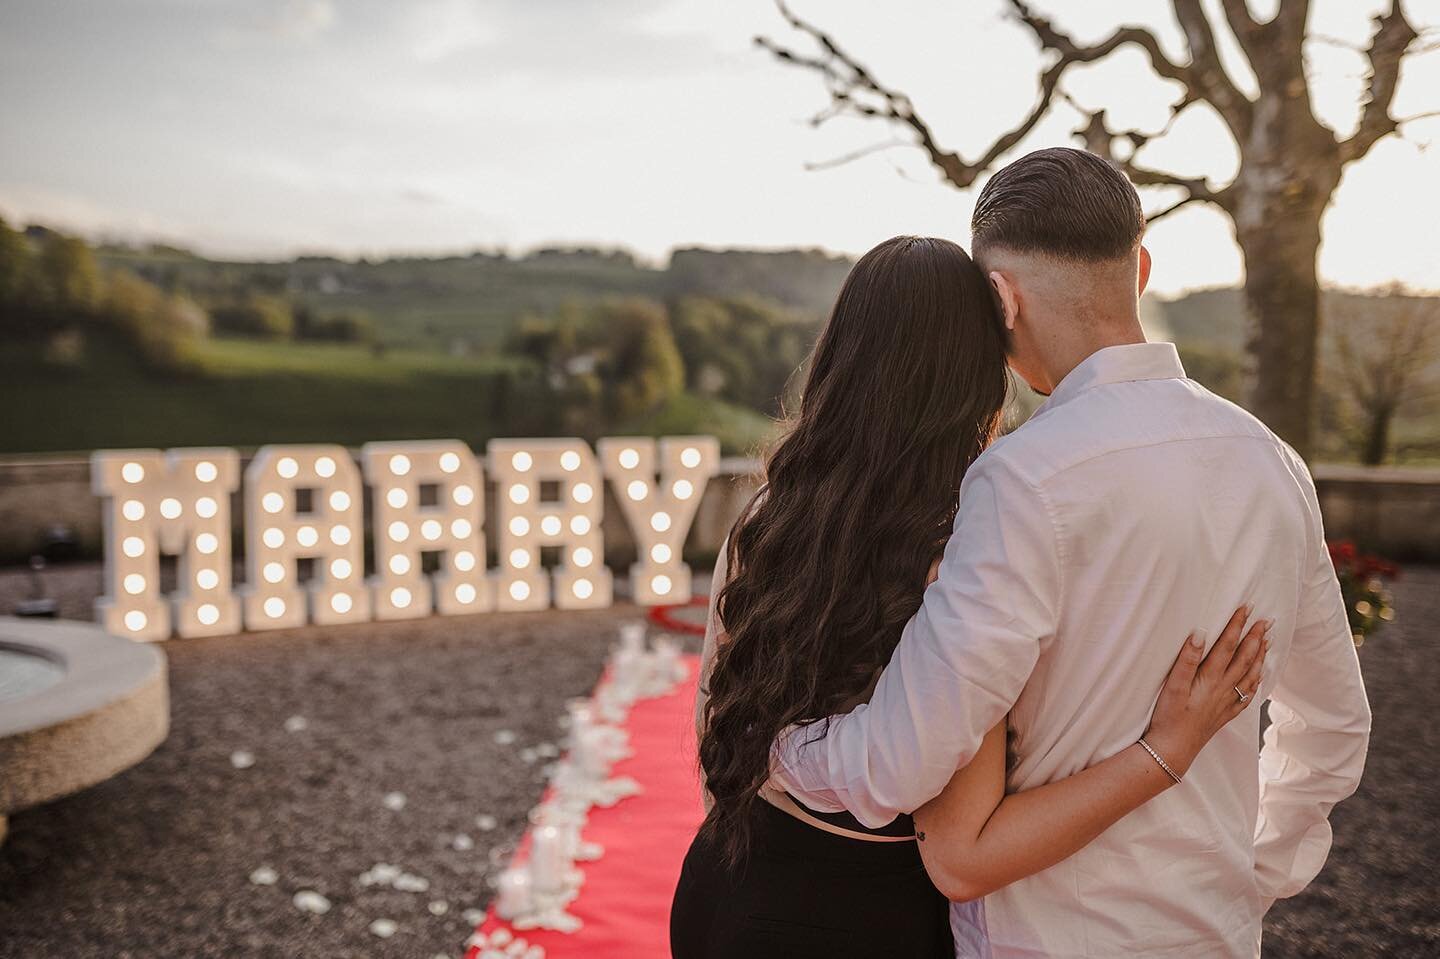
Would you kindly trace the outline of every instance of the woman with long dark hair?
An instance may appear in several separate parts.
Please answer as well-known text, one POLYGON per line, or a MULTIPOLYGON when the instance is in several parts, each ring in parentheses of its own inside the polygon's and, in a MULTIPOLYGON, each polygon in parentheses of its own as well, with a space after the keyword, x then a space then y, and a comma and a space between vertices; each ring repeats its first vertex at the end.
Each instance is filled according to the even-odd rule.
MULTIPOLYGON (((736 524, 717 565, 696 722, 709 813, 686 858, 672 910, 671 943, 675 959, 950 956, 948 904, 925 869, 955 898, 974 898, 1071 855, 1124 814, 1171 785, 1168 773, 1147 756, 1147 769, 1130 749, 1059 783, 1004 797, 1004 730, 996 730, 976 757, 918 817, 930 839, 917 847, 915 821, 906 816, 881 829, 868 829, 847 814, 821 814, 769 789, 771 743, 782 729, 807 722, 823 737, 823 719, 863 703, 914 612, 954 521, 961 478, 998 431, 1007 390, 1004 332, 984 276, 960 247, 945 240, 899 236, 876 247, 855 264, 813 351, 797 417, 766 463, 765 485, 736 524)), ((1182 770, 1214 732, 1239 713, 1228 682, 1248 690, 1258 686, 1264 629, 1241 635, 1247 611, 1239 611, 1202 665, 1198 647, 1186 642, 1145 739, 1173 768, 1182 770)))

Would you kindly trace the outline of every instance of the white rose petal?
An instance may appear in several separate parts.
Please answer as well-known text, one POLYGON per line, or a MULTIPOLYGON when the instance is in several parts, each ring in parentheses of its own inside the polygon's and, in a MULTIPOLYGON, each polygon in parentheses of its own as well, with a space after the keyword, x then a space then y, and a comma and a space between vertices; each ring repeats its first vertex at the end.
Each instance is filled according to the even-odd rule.
POLYGON ((242 750, 236 750, 230 756, 230 761, 233 767, 237 769, 246 769, 252 767, 255 762, 255 757, 252 753, 242 750))
POLYGON ((428 891, 430 884, 428 879, 408 873, 403 873, 394 880, 393 886, 396 890, 406 892, 423 892, 428 891))
POLYGON ((494 816, 486 814, 482 814, 476 817, 475 821, 477 828, 483 831, 490 831, 496 829, 498 824, 494 816))
POLYGON ((253 871, 249 876, 249 880, 252 884, 269 886, 275 884, 278 880, 278 875, 275 870, 267 866, 261 866, 253 871))
POLYGON ((399 927, 396 922, 391 919, 375 919, 368 927, 370 932, 377 937, 384 939, 393 936, 399 927))
POLYGON ((322 915, 328 912, 331 907, 330 901, 318 892, 311 890, 302 890, 295 893, 291 900, 297 909, 317 915, 322 915))
POLYGON ((407 802, 407 798, 404 793, 396 791, 385 794, 383 798, 383 803, 387 808, 397 812, 403 810, 406 806, 407 802))
POLYGON ((463 852, 472 850, 474 847, 474 841, 468 834, 460 834, 455 836, 451 843, 454 850, 463 852))
POLYGON ((284 728, 287 732, 294 733, 305 731, 308 727, 308 720, 304 717, 297 714, 286 719, 284 724, 284 728))

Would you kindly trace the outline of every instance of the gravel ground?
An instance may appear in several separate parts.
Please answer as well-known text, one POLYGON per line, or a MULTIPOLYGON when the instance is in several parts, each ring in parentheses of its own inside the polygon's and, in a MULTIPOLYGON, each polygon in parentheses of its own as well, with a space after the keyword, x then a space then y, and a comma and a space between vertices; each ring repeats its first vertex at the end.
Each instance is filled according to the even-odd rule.
MULTIPOLYGON (((167 741, 142 764, 91 790, 12 817, 10 837, 0 851, 0 955, 8 959, 190 959, 243 956, 279 959, 458 956, 472 927, 461 914, 489 900, 488 877, 505 863, 543 786, 542 760, 527 765, 521 750, 557 739, 565 701, 593 688, 619 623, 642 615, 632 606, 594 613, 482 615, 168 642, 173 728, 167 741), (431 883, 424 893, 360 886, 356 879, 378 862, 393 863, 431 883), (301 913, 290 900, 301 889, 317 890, 334 904, 325 916, 301 913), (382 941, 367 930, 380 917, 399 924, 394 937, 382 941), (262 865, 278 874, 275 886, 254 886, 247 877, 262 865), (230 759, 236 750, 253 754, 254 766, 237 770, 230 759), (392 791, 407 797, 398 812, 384 803, 392 791), (287 718, 305 717, 306 729, 287 732, 287 718), (459 835, 469 836, 474 849, 453 848, 459 835), (497 820, 488 832, 476 822, 479 815, 497 820), (431 902, 447 904, 442 916, 431 915, 431 902)), ((99 578, 96 569, 70 566, 46 574, 66 616, 85 617, 99 578)), ((0 571, 0 611, 27 593, 23 575, 0 571)))
MULTIPOLYGON (((488 878, 506 858, 543 786, 539 763, 524 763, 521 749, 556 740, 564 701, 593 687, 617 624, 639 615, 632 607, 596 613, 491 615, 169 642, 174 727, 167 742, 141 765, 87 792, 12 817, 10 839, 0 850, 0 957, 7 959, 197 959, 201 957, 419 957, 457 955, 470 927, 460 913, 488 900, 488 878), (359 886, 358 876, 383 860, 430 880, 427 893, 359 886), (305 915, 290 905, 293 893, 314 888, 334 903, 324 916, 305 915), (399 932, 386 941, 369 934, 368 925, 379 917, 396 921, 399 932), (276 870, 275 886, 253 886, 247 876, 262 865, 276 870), (239 749, 254 754, 254 766, 236 770, 230 756, 239 749), (383 797, 398 790, 408 798, 403 810, 387 809, 383 797), (291 716, 305 717, 306 729, 286 731, 291 716), (474 840, 470 851, 453 848, 461 833, 474 840), (493 831, 478 828, 480 815, 496 817, 493 831), (432 916, 428 904, 444 901, 449 911, 432 916), (495 742, 504 729, 517 736, 509 745, 495 742)), ((1304 895, 1277 905, 1267 921, 1267 957, 1440 956, 1440 903, 1432 870, 1439 859, 1440 739, 1432 710, 1440 676, 1440 569, 1415 569, 1396 585, 1399 621, 1361 650, 1376 716, 1366 783, 1332 816, 1337 840, 1327 869, 1304 895)), ((66 616, 85 619, 100 579, 93 565, 52 569, 46 577, 66 616)), ((23 572, 0 570, 0 612, 28 593, 23 572)))

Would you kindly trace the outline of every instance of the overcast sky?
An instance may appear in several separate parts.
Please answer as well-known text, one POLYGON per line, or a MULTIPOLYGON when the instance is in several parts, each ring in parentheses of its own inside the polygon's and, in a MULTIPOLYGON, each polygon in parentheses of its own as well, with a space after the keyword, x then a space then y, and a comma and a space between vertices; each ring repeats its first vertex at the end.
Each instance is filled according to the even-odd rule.
MULTIPOLYGON (((0 0, 0 213, 13 220, 46 222, 96 235, 168 239, 220 255, 429 252, 566 243, 620 244, 657 259, 674 245, 817 246, 855 254, 896 233, 930 233, 966 240, 972 196, 942 186, 917 152, 899 149, 817 173, 804 168, 893 135, 881 126, 847 118, 814 130, 805 122, 826 100, 815 77, 777 64, 750 43, 755 32, 795 40, 766 0, 0 0)), ((972 158, 1033 103, 1039 53, 1026 30, 1001 18, 1002 0, 797 0, 796 9, 830 29, 885 80, 908 91, 946 144, 972 158)), ((1327 221, 1320 269, 1331 282, 1368 286, 1393 280, 1440 290, 1435 224, 1440 223, 1440 144, 1440 120, 1423 120, 1349 169, 1327 221)), ((1163 292, 1238 281, 1241 264, 1224 215, 1194 206, 1155 226, 1149 241, 1156 260, 1154 286, 1163 292)), ((1177 89, 1151 76, 1141 56, 1129 50, 1103 65, 1075 70, 1067 86, 1082 103, 1108 106, 1116 126, 1158 126, 1177 89)), ((1081 39, 1096 39, 1121 19, 1153 25, 1177 58, 1184 47, 1163 0, 1034 0, 1081 39)), ((1216 120, 1194 109, 1145 155, 1149 163, 1226 179, 1237 158, 1216 120)), ((1314 43, 1309 49, 1319 115, 1345 133, 1354 127, 1364 60, 1338 44, 1314 43)), ((1363 43, 1378 0, 1316 0, 1311 32, 1363 43)), ((1440 109, 1440 51, 1417 58, 1402 80, 1396 115, 1440 109)), ((1063 109, 1016 152, 1067 141, 1076 117, 1063 109)), ((1440 26, 1440 0, 1406 0, 1412 22, 1440 26)), ((1262 13, 1275 0, 1250 0, 1262 13)))

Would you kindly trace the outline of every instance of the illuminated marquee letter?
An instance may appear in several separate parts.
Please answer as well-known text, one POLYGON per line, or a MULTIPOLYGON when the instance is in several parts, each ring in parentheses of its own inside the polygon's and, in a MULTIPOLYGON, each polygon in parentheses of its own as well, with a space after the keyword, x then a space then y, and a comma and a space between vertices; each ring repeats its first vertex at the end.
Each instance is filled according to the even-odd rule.
POLYGON ((370 595, 363 585, 363 547, 360 473, 344 448, 336 445, 267 446, 260 449, 245 472, 247 587, 244 592, 244 618, 249 629, 268 629, 300 626, 307 622, 306 596, 299 584, 297 561, 307 559, 314 561, 314 575, 308 586, 310 604, 309 619, 318 624, 361 622, 371 619, 370 595))
POLYGON ((599 441, 597 451, 603 467, 630 526, 637 545, 638 561, 630 570, 634 602, 643 605, 686 603, 691 597, 691 570, 682 560, 683 547, 707 483, 718 470, 719 446, 713 437, 663 437, 659 443, 659 481, 656 485, 656 442, 648 438, 607 438, 599 441))
POLYGON ((490 583, 485 574, 485 540, 479 528, 484 516, 484 483, 479 467, 468 446, 458 441, 367 443, 361 451, 365 477, 372 490, 375 574, 370 580, 376 619, 400 619, 427 616, 434 610, 446 614, 487 611, 493 607, 490 583), (422 569, 422 552, 442 551, 441 569, 431 579, 422 569), (422 503, 422 493, 434 492, 434 503, 422 503))
POLYGON ((185 637, 234 633, 240 629, 239 605, 231 590, 232 573, 230 495, 238 485, 238 458, 232 449, 97 451, 91 458, 92 489, 104 499, 105 594, 96 601, 97 618, 109 632, 139 640, 167 639, 173 631, 185 637), (177 588, 168 598, 160 594, 160 554, 179 556, 177 588))
POLYGON ((578 438, 547 440, 492 440, 488 445, 488 471, 496 484, 496 536, 499 565, 496 575, 496 607, 502 610, 537 610, 549 607, 552 584, 557 609, 604 608, 612 602, 612 575, 604 565, 602 532, 603 481, 590 448, 578 438), (548 579, 541 566, 540 546, 560 547, 560 561, 548 579), (555 483, 559 497, 542 500, 543 484, 555 483))

